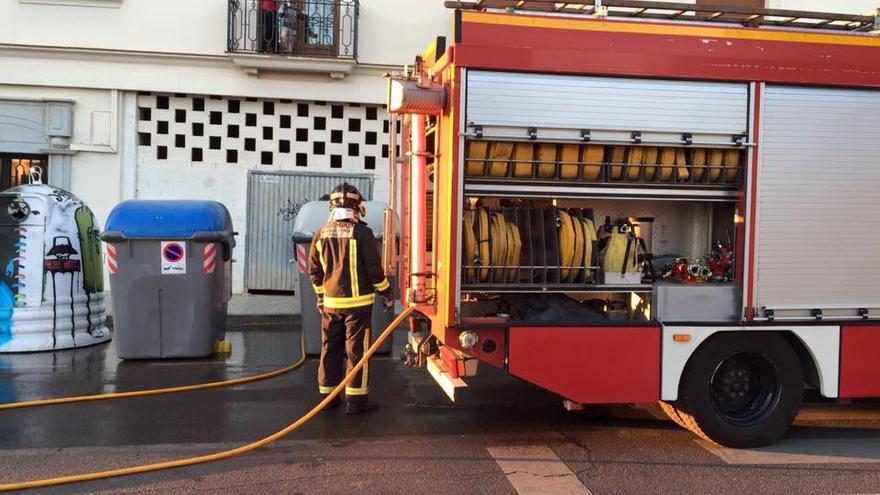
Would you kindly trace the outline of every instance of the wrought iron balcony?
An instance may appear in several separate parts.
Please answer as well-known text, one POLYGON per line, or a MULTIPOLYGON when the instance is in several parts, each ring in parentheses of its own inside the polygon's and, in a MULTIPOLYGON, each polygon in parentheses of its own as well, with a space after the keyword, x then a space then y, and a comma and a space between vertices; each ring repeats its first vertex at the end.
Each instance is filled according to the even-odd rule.
POLYGON ((228 0, 227 51, 232 54, 274 54, 291 56, 342 59, 355 59, 357 55, 358 0, 228 0))

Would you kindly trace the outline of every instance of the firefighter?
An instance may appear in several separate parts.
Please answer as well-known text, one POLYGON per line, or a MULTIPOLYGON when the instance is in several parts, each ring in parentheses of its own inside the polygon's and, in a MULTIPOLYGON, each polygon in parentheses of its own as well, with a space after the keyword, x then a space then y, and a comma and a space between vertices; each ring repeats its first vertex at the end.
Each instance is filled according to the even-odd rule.
MULTIPOLYGON (((309 256, 309 275, 317 296, 317 305, 322 318, 322 344, 318 374, 319 393, 329 394, 363 356, 370 343, 372 309, 377 292, 382 298, 387 311, 393 307, 389 282, 384 274, 373 232, 361 218, 365 213, 360 192, 349 183, 341 183, 330 194, 330 216, 328 222, 316 232, 312 240, 309 256)), ((368 401, 368 366, 364 367, 345 388, 346 403, 345 414, 357 414, 374 410, 377 404, 368 401)), ((334 408, 340 404, 340 400, 337 396, 326 408, 334 408)))

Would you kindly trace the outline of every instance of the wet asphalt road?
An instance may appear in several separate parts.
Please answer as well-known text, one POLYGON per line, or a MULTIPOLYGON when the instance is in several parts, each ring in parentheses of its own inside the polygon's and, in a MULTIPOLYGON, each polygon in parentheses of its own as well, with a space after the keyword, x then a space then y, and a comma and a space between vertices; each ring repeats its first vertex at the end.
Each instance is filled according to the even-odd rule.
MULTIPOLYGON (((712 452, 675 425, 629 408, 596 408, 574 413, 563 411, 558 398, 485 366, 471 384, 469 397, 453 406, 424 371, 403 369, 390 355, 374 360, 370 373, 373 396, 381 405, 380 411, 361 417, 346 417, 339 410, 325 413, 281 441, 240 457, 215 463, 36 491, 31 493, 433 493, 518 493, 488 449, 506 446, 545 446, 594 494, 688 493, 735 494, 743 493, 818 494, 880 493, 880 403, 860 403, 847 407, 816 405, 806 409, 789 435, 781 444, 754 452, 712 452)), ((316 365, 313 359, 296 372, 272 380, 239 387, 163 396, 0 412, 0 481, 7 482, 101 470, 213 452, 233 448, 276 431, 304 413, 319 399, 315 385, 316 365)), ((113 344, 56 353, 0 356, 0 401, 7 402, 59 396, 149 388, 210 381, 266 371, 294 361, 299 355, 299 328, 282 317, 240 326, 229 334, 234 350, 229 359, 123 363, 116 359, 113 344)), ((406 334, 397 334, 399 348, 406 334)))

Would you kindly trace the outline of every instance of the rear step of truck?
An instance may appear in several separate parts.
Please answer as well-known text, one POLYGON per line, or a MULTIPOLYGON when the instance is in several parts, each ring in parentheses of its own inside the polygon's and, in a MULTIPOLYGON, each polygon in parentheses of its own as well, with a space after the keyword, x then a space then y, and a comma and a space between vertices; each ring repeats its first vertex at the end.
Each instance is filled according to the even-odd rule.
MULTIPOLYGON (((476 372, 477 360, 463 356, 459 351, 454 351, 444 346, 438 355, 427 356, 425 360, 425 366, 428 372, 452 402, 461 397, 468 387, 461 376, 473 376, 476 372)), ((412 349, 418 350, 424 340, 422 332, 408 334, 408 341, 412 349)))

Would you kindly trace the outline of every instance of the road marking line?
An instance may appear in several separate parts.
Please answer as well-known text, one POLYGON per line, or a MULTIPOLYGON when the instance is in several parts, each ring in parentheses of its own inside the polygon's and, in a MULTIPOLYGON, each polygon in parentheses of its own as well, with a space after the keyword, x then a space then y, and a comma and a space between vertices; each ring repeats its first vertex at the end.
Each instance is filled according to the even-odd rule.
POLYGON ((795 438, 788 437, 770 446, 752 449, 735 449, 723 447, 701 440, 695 440, 696 443, 728 464, 737 465, 808 464, 840 464, 863 463, 880 463, 880 439, 876 438, 795 438))
POLYGON ((593 495, 581 482, 577 477, 551 449, 542 445, 529 445, 525 446, 507 446, 487 447, 488 451, 505 474, 519 495, 548 494, 593 495))

